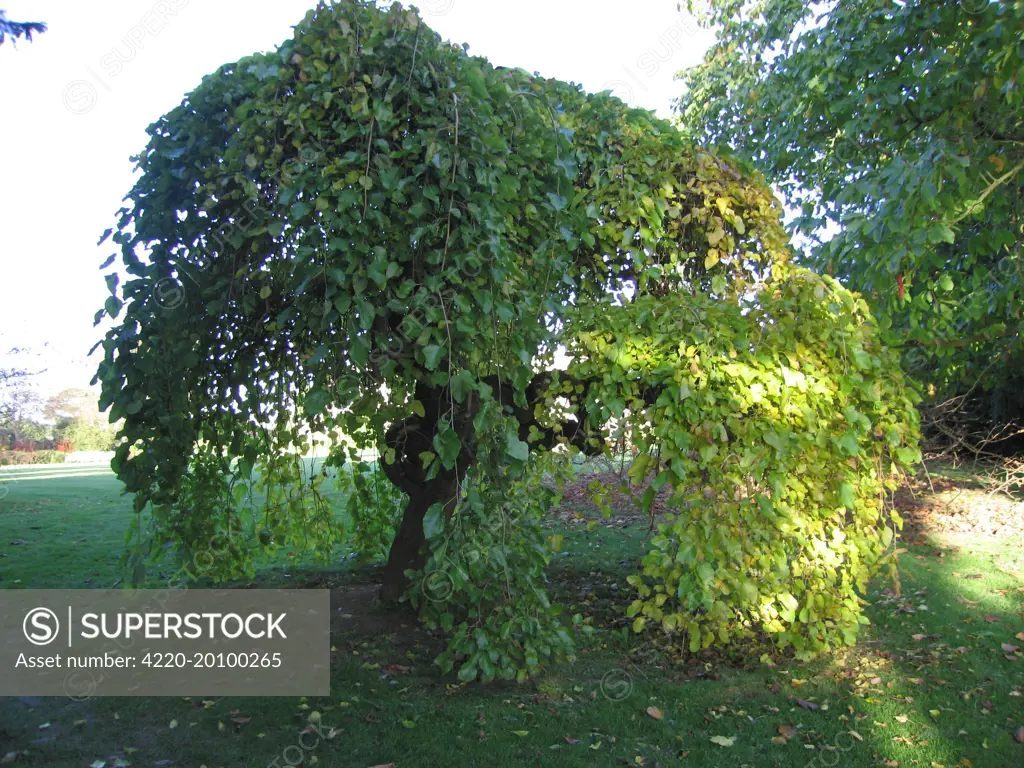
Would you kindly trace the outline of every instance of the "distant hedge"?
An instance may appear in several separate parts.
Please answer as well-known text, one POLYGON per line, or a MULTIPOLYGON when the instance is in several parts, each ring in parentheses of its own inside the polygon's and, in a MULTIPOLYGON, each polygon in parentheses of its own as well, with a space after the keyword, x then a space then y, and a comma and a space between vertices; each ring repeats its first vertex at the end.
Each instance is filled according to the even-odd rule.
POLYGON ((60 464, 65 462, 65 453, 54 450, 42 450, 38 451, 0 451, 0 466, 40 464, 60 464))

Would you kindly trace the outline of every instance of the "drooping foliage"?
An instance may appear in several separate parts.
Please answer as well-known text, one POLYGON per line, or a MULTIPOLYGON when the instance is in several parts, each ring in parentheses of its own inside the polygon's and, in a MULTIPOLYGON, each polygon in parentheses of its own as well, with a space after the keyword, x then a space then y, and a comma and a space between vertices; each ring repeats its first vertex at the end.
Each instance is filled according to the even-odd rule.
POLYGON ((2 45, 8 37, 15 43, 19 38, 24 37, 31 43, 33 35, 47 31, 47 25, 42 22, 16 22, 7 19, 5 10, 0 9, 0 45, 2 45))
MULTIPOLYGON (((767 297, 790 294, 812 277, 787 265, 788 246, 775 201, 764 184, 695 146, 665 121, 574 85, 493 66, 442 40, 410 9, 341 2, 317 7, 278 50, 222 67, 155 124, 115 235, 127 280, 110 273, 106 313, 118 320, 102 342, 103 405, 125 422, 114 468, 152 520, 127 555, 137 576, 169 547, 203 560, 217 579, 252 573, 257 554, 282 547, 330 558, 342 542, 370 557, 388 552, 383 596, 408 596, 425 621, 451 632, 451 646, 438 662, 469 679, 528 675, 548 660, 571 657, 574 634, 547 597, 543 573, 552 551, 540 525, 556 500, 567 451, 602 452, 612 418, 660 441, 694 430, 677 416, 659 426, 660 411, 630 405, 639 386, 652 397, 668 397, 693 367, 667 348, 690 312, 705 312, 709 361, 732 343, 767 333, 775 339, 772 353, 736 348, 765 381, 784 381, 779 350, 804 338, 767 297), (659 363, 630 368, 585 346, 594 334, 628 335, 660 328, 659 363), (300 457, 318 442, 330 450, 323 469, 310 474, 300 457), (552 366, 559 344, 576 354, 567 371, 552 366), (327 491, 332 482, 345 493, 340 507, 327 491)), ((833 635, 856 624, 860 615, 849 588, 880 563, 877 487, 914 446, 914 422, 899 372, 886 366, 873 323, 839 287, 809 296, 807 335, 832 328, 851 356, 874 355, 869 366, 811 363, 809 393, 793 399, 812 416, 841 401, 856 422, 840 435, 834 412, 804 439, 786 431, 811 429, 787 411, 776 429, 787 448, 749 468, 762 501, 804 514, 791 487, 770 482, 808 461, 846 461, 850 471, 807 474, 806 487, 831 503, 840 498, 860 520, 834 568, 840 581, 816 580, 799 599, 828 596, 827 626, 783 618, 792 636, 833 635), (832 611, 836 599, 850 603, 850 616, 832 611)), ((837 509, 807 517, 801 546, 831 545, 837 509)), ((695 480, 683 468, 660 481, 684 489, 695 480)), ((732 558, 722 539, 707 541, 707 557, 732 558)), ((739 622, 765 615, 733 601, 739 622)), ((782 600, 769 580, 758 604, 782 600)))
POLYGON ((800 211, 791 228, 812 243, 810 263, 866 295, 908 351, 904 361, 914 373, 936 387, 940 396, 988 389, 989 417, 1006 422, 1024 415, 1019 385, 1024 375, 1024 350, 1021 346, 1024 222, 1021 193, 1024 182, 1024 47, 1024 4, 1016 0, 793 2, 789 0, 711 0, 704 20, 718 35, 701 65, 683 73, 685 90, 680 106, 686 127, 707 143, 727 147, 762 171, 800 211))
POLYGON ((643 562, 643 575, 628 577, 640 592, 629 611, 637 631, 652 621, 671 633, 684 632, 691 651, 766 631, 801 654, 817 653, 854 640, 861 617, 860 597, 879 564, 887 561, 901 518, 885 509, 886 479, 919 456, 914 448, 913 395, 905 390, 895 353, 882 346, 864 300, 852 296, 833 279, 801 271, 766 287, 746 306, 705 296, 642 297, 606 320, 599 304, 581 310, 574 342, 569 346, 579 378, 599 377, 598 396, 629 425, 642 450, 628 473, 635 484, 653 478, 641 501, 648 508, 660 488, 672 488, 669 513, 643 562))

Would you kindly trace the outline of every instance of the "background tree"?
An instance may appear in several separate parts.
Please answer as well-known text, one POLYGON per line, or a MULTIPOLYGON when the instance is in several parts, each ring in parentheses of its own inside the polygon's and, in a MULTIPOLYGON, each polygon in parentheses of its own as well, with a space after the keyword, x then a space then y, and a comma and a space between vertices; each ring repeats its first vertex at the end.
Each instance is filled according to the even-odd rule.
POLYGON ((85 389, 76 388, 64 390, 48 399, 43 408, 43 415, 53 422, 53 430, 54 440, 59 444, 67 444, 75 451, 107 451, 112 449, 116 433, 106 425, 106 416, 98 409, 98 393, 85 389))
POLYGON ((32 378, 41 371, 31 369, 24 360, 27 350, 13 347, 5 356, 5 360, 0 367, 0 449, 9 450, 19 447, 42 445, 49 436, 45 427, 38 422, 39 408, 42 400, 32 385, 32 378))
POLYGON ((6 12, 0 8, 0 43, 2 45, 8 35, 14 42, 23 36, 31 42, 33 33, 44 33, 47 29, 47 24, 40 22, 17 22, 11 21, 6 18, 6 12))
POLYGON ((1024 274, 1021 261, 1024 167, 1024 110, 1022 102, 1024 3, 977 0, 946 2, 863 0, 816 2, 712 0, 703 21, 718 33, 702 64, 682 74, 686 89, 679 106, 684 123, 695 136, 729 150, 762 170, 800 212, 790 227, 811 244, 807 263, 840 277, 846 285, 865 294, 907 351, 903 362, 934 387, 937 400, 970 392, 984 393, 982 413, 987 421, 1007 422, 1024 415, 1024 353, 1021 338, 1024 274))
POLYGON ((314 9, 279 50, 223 66, 155 124, 115 235, 124 271, 109 273, 105 312, 119 321, 102 340, 102 406, 125 423, 113 467, 153 522, 127 557, 136 577, 170 544, 187 557, 216 546, 219 578, 250 574, 258 551, 284 546, 329 558, 339 542, 368 549, 389 543, 382 595, 412 599, 424 620, 451 633, 451 646, 438 661, 464 678, 526 676, 546 660, 572 655, 572 635, 545 593, 544 568, 552 554, 540 523, 555 500, 568 449, 602 452, 609 420, 627 424, 647 451, 635 475, 672 488, 676 515, 654 542, 634 613, 701 647, 763 631, 805 654, 851 639, 860 619, 857 591, 886 559, 893 532, 879 500, 884 479, 914 456, 913 401, 863 305, 833 282, 791 267, 776 201, 761 181, 695 146, 668 123, 610 97, 491 64, 443 41, 411 10, 348 2, 314 9), (315 434, 327 435, 331 452, 324 471, 311 473, 300 458, 315 434), (323 492, 328 469, 348 499, 344 519, 323 492), (568 371, 552 370, 559 344, 574 352, 568 371))
POLYGON ((48 418, 54 421, 77 421, 94 426, 103 426, 107 420, 98 407, 98 393, 82 388, 64 389, 57 394, 47 399, 43 409, 43 414, 48 418))

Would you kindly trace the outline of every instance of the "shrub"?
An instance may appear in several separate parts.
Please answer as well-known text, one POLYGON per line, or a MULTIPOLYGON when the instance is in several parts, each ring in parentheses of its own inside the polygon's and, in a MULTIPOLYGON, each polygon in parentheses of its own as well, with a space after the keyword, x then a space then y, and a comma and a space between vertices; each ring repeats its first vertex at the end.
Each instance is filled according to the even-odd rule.
POLYGON ((0 451, 0 466, 42 464, 57 464, 64 463, 65 459, 65 454, 56 450, 41 450, 39 451, 0 451))

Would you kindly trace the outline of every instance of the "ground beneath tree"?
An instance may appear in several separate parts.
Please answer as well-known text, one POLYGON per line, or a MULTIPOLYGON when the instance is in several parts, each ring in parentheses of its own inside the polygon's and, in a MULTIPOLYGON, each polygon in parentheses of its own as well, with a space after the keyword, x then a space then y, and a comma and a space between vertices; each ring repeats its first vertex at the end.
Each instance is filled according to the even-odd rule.
POLYGON ((945 478, 919 477, 898 490, 893 501, 905 520, 904 537, 938 536, 953 543, 964 544, 979 537, 988 538, 1024 540, 1024 501, 1014 500, 1003 494, 993 494, 981 489, 945 478))
MULTIPOLYGON (((1024 501, 1013 499, 1002 493, 990 493, 969 483, 942 477, 929 477, 923 474, 901 487, 895 494, 894 503, 905 519, 905 536, 938 535, 962 540, 968 537, 986 537, 1024 539, 1024 501)), ((599 471, 583 475, 563 489, 561 506, 555 511, 558 519, 565 523, 586 522, 595 518, 594 486, 602 487, 614 515, 603 524, 616 527, 647 524, 673 509, 667 504, 672 490, 666 486, 655 496, 650 515, 642 515, 640 503, 649 481, 639 485, 629 484, 625 466, 611 471, 599 471)))
MULTIPOLYGON (((1024 502, 989 493, 966 482, 922 475, 897 490, 893 502, 904 518, 903 544, 937 546, 937 550, 980 549, 1010 540, 1024 542, 1024 502)), ((409 604, 383 604, 378 598, 380 568, 366 568, 355 577, 324 575, 302 585, 306 587, 318 586, 331 588, 332 636, 346 652, 358 652, 366 639, 382 640, 401 656, 411 650, 440 652, 444 646, 444 634, 423 630, 409 604)), ((647 485, 631 485, 624 471, 629 466, 608 471, 591 471, 564 487, 560 506, 553 512, 554 523, 571 526, 595 522, 602 530, 628 532, 632 538, 645 539, 652 521, 659 521, 668 508, 669 489, 657 493, 650 516, 641 514, 640 499, 647 485), (614 514, 605 519, 593 504, 595 486, 602 489, 614 514)), ((577 553, 556 553, 548 584, 554 599, 591 614, 595 625, 616 631, 629 624, 623 613, 632 592, 625 579, 640 567, 637 557, 596 565, 597 570, 580 569, 577 553)), ((1024 573, 1024 557, 1001 556, 998 568, 1012 577, 1024 573)))
MULTIPOLYGON (((176 768, 256 768, 279 765, 421 768, 624 765, 663 768, 672 765, 794 766, 996 768, 1024 765, 1024 573, 1020 506, 1011 499, 988 498, 979 484, 933 469, 934 492, 925 480, 900 490, 895 499, 908 522, 900 543, 900 588, 880 577, 867 594, 870 620, 857 646, 804 665, 778 653, 772 666, 762 665, 754 648, 687 655, 665 646, 659 633, 633 634, 623 616, 632 592, 626 578, 637 571, 651 536, 648 519, 632 503, 639 489, 618 490, 619 474, 602 465, 569 488, 558 514, 545 522, 546 533, 562 536, 547 575, 551 598, 602 631, 579 639, 576 662, 550 665, 527 682, 462 683, 433 664, 447 638, 420 626, 408 604, 386 605, 377 600, 381 566, 357 567, 346 558, 343 568, 328 572, 281 562, 244 587, 328 588, 331 595, 331 697, 104 697, 78 702, 56 697, 0 698, 0 765, 30 768, 81 768, 92 765, 176 768), (612 487, 610 520, 590 504, 587 485, 595 479, 612 487)), ((10 495, 25 508, 0 517, 0 553, 5 582, 43 587, 79 586, 85 577, 108 585, 116 578, 100 564, 116 561, 122 542, 122 527, 99 539, 118 517, 104 518, 89 486, 63 504, 28 496, 24 480, 10 495), (50 559, 74 570, 64 581, 39 582, 50 559), (30 559, 48 540, 35 528, 53 518, 47 559, 30 559)), ((111 482, 110 498, 119 499, 120 487, 111 482)))
POLYGON ((672 491, 667 485, 656 494, 653 501, 650 515, 644 515, 641 510, 641 499, 651 480, 639 485, 631 484, 624 470, 618 471, 600 471, 587 474, 568 484, 562 489, 560 506, 554 511, 558 518, 565 523, 585 522, 595 514, 595 487, 599 487, 613 511, 612 525, 621 526, 642 522, 649 523, 652 517, 656 518, 669 510, 667 503, 672 491))

